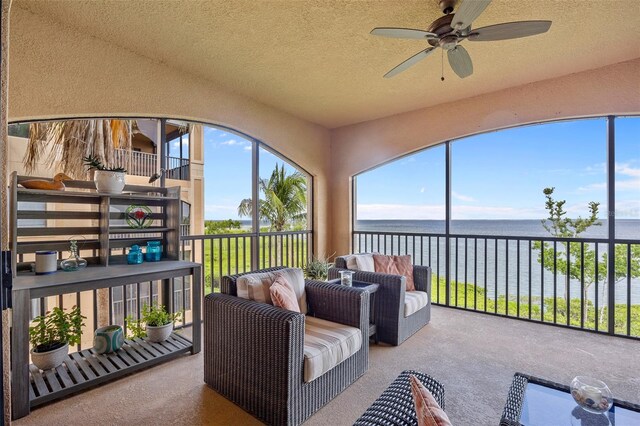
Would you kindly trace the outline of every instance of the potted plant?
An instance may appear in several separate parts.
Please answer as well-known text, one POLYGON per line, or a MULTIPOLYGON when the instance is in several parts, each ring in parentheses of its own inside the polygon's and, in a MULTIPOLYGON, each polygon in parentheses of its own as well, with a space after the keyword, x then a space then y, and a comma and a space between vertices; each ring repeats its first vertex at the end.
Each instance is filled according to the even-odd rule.
POLYGON ((75 345, 81 342, 82 328, 84 325, 83 321, 87 317, 81 316, 80 307, 74 306, 71 311, 67 313, 59 307, 55 307, 44 316, 39 316, 34 319, 33 324, 29 329, 30 341, 32 346, 31 357, 34 365, 43 370, 47 370, 61 365, 68 353, 69 345, 75 345))
POLYGON ((98 192, 113 194, 120 194, 125 186, 125 178, 126 170, 121 167, 106 167, 98 157, 93 156, 83 157, 84 164, 88 167, 88 171, 94 170, 94 181, 98 192))
POLYGON ((334 265, 325 258, 321 257, 315 257, 304 267, 304 271, 306 278, 314 280, 320 280, 325 281, 328 277, 328 270, 334 265))
POLYGON ((131 316, 126 317, 127 326, 132 336, 141 338, 145 337, 152 342, 161 342, 167 339, 173 330, 173 323, 180 318, 181 312, 169 314, 163 306, 157 304, 153 305, 144 304, 141 311, 141 318, 136 320, 131 316))

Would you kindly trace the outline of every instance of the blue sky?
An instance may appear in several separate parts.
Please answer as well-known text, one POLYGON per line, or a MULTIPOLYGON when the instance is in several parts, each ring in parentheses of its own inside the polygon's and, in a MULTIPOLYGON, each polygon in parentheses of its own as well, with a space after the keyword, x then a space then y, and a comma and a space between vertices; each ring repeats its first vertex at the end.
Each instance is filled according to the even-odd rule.
MULTIPOLYGON (((601 202, 600 217, 606 217, 606 121, 602 119, 588 119, 526 126, 478 135, 458 140, 452 144, 452 219, 540 219, 545 217, 543 187, 554 186, 556 198, 567 200, 566 208, 570 216, 586 215, 588 201, 601 202)), ((358 219, 444 219, 444 183, 445 179, 444 146, 436 146, 357 176, 358 219)), ((640 118, 621 118, 616 121, 616 201, 619 218, 640 218, 640 118)))
MULTIPOLYGON (((238 216, 237 209, 241 200, 245 198, 251 198, 251 155, 252 145, 250 141, 236 134, 209 126, 204 126, 205 166, 204 172, 205 186, 205 219, 234 219, 249 220, 250 218, 238 216)), ((265 149, 261 148, 259 154, 260 176, 264 178, 269 177, 276 164, 285 164, 285 168, 289 174, 295 172, 294 168, 275 155, 265 149)))
MULTIPOLYGON (((570 216, 586 215, 588 201, 601 202, 600 217, 606 217, 606 120, 598 118, 526 126, 478 135, 458 140, 452 144, 452 219, 540 219, 545 217, 543 188, 554 185, 556 198, 567 200, 566 208, 570 216)), ((439 145, 392 162, 357 176, 358 219, 444 219, 445 182, 444 145, 439 145)), ((238 219, 237 207, 241 199, 251 196, 251 143, 239 135, 212 127, 205 127, 205 219, 238 219)), ((616 201, 618 218, 640 218, 640 118, 618 118, 616 122, 616 201)), ((276 164, 284 161, 262 148, 260 154, 260 176, 267 177, 276 164)), ((295 169, 287 164, 288 172, 295 169)))

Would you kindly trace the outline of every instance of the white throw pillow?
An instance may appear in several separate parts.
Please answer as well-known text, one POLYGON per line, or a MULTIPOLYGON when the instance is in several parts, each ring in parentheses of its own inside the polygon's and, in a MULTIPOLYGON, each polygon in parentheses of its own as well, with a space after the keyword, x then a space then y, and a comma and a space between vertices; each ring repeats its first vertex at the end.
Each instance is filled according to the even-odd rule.
POLYGON ((349 255, 344 257, 346 264, 347 269, 359 271, 375 272, 374 264, 373 259, 373 254, 369 253, 364 254, 355 254, 349 255))
POLYGON ((364 254, 356 256, 356 262, 358 270, 362 271, 371 272, 375 272, 374 262, 373 258, 373 254, 364 254))
POLYGON ((302 270, 298 268, 287 268, 273 272, 250 273, 239 277, 236 282, 238 297, 264 303, 273 304, 270 293, 270 288, 278 274, 282 274, 292 286, 296 294, 301 313, 306 314, 307 310, 304 276, 302 270))

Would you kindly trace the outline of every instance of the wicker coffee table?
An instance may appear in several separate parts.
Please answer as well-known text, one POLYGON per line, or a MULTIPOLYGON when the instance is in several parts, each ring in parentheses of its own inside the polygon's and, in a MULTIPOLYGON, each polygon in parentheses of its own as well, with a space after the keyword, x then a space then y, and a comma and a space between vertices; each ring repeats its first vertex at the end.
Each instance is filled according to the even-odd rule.
POLYGON ((640 405, 615 399, 609 412, 600 415, 589 413, 577 405, 571 396, 569 386, 564 385, 520 373, 515 373, 514 377, 500 423, 501 426, 532 426, 577 425, 581 426, 640 425, 640 405))

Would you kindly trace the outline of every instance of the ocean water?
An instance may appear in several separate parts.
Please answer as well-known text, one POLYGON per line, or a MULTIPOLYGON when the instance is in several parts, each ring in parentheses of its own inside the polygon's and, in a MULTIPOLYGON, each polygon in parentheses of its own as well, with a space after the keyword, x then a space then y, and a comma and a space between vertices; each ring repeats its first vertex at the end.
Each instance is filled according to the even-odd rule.
MULTIPOLYGON (((519 290, 521 296, 528 296, 531 282, 531 296, 564 297, 568 288, 569 297, 579 297, 581 292, 580 280, 570 279, 567 287, 567 276, 543 268, 538 259, 539 252, 529 245, 529 241, 508 241, 492 238, 496 236, 523 237, 540 237, 549 236, 539 220, 458 220, 451 223, 451 233, 461 236, 470 235, 479 238, 451 238, 451 276, 454 281, 471 283, 487 289, 487 296, 494 299, 495 295, 508 295, 510 300, 515 300, 519 290)), ((435 273, 444 276, 446 259, 445 254, 444 221, 422 220, 359 220, 356 224, 356 231, 400 233, 414 233, 443 234, 439 237, 434 235, 429 237, 393 236, 359 236, 359 252, 374 251, 397 254, 411 254, 416 264, 430 265, 435 273)), ((640 220, 620 220, 616 221, 616 234, 618 239, 635 240, 640 244, 640 220)), ((588 287, 587 298, 600 306, 607 303, 607 284, 600 282, 588 287)), ((615 303, 626 303, 629 283, 625 277, 615 284, 615 303)), ((580 235, 584 238, 606 238, 608 230, 604 220, 601 226, 595 226, 580 235)), ((640 279, 635 278, 630 281, 631 304, 640 304, 640 279)), ((598 253, 601 260, 607 251, 607 243, 599 243, 598 253)), ((562 244, 557 244, 558 259, 567 259, 562 244)), ((585 243, 585 249, 595 249, 595 243, 585 243)))

